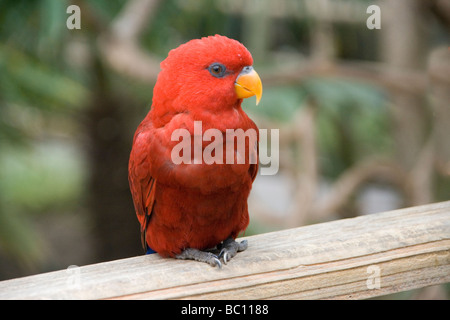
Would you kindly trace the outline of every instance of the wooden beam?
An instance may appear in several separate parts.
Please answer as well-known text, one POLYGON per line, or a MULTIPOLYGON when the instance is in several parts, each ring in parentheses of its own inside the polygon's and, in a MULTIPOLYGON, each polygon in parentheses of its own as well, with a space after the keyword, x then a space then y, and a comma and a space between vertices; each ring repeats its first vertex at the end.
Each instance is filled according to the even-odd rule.
POLYGON ((442 283, 450 282, 450 201, 438 203, 341 220, 247 237, 249 244, 248 250, 240 253, 220 270, 203 263, 162 258, 155 254, 102 263, 15 279, 0 282, 0 299, 354 299, 367 298, 442 283))

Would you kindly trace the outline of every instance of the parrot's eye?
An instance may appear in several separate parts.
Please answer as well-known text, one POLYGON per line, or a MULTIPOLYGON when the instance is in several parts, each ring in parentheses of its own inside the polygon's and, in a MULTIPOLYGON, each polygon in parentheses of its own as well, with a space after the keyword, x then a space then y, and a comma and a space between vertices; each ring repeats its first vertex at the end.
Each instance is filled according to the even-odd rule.
POLYGON ((219 63, 212 63, 208 68, 209 72, 215 77, 220 78, 224 76, 226 72, 226 67, 223 65, 219 63))

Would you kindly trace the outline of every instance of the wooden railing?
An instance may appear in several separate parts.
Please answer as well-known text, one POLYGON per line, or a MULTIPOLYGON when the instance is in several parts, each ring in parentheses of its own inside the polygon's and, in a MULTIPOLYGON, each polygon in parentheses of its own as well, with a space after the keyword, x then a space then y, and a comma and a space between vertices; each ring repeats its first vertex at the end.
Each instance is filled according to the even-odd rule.
POLYGON ((72 266, 64 270, 4 281, 0 282, 0 299, 362 299, 443 283, 450 282, 450 201, 335 221, 247 237, 250 247, 239 254, 221 269, 197 262, 162 258, 155 254, 79 267, 72 266))

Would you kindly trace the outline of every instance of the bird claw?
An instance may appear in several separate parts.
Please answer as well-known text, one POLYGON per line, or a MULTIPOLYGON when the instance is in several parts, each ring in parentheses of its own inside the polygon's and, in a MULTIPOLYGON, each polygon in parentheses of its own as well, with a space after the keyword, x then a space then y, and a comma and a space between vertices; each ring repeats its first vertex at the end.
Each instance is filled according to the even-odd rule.
MULTIPOLYGON (((229 258, 229 253, 225 251, 222 256, 223 256, 223 260, 224 264, 227 264, 230 259, 231 261, 231 258, 229 258)), ((224 251, 224 249, 221 250, 224 251)))
POLYGON ((237 242, 233 239, 232 238, 228 238, 223 242, 221 246, 221 250, 218 256, 218 258, 223 260, 224 264, 226 264, 239 252, 246 250, 248 246, 248 241, 246 240, 240 241, 242 242, 237 242))
POLYGON ((213 267, 218 266, 219 269, 223 268, 222 267, 222 265, 219 259, 217 258, 213 258, 214 264, 212 264, 213 267))
POLYGON ((192 248, 187 248, 178 255, 174 257, 178 258, 176 259, 181 259, 185 260, 186 259, 198 261, 207 263, 214 267, 218 266, 220 270, 222 267, 222 263, 220 262, 220 258, 214 254, 210 252, 207 252, 192 248))
POLYGON ((222 260, 225 265, 239 252, 246 250, 248 246, 247 239, 240 242, 236 242, 233 238, 228 238, 224 242, 217 247, 221 249, 218 256, 211 252, 198 250, 193 248, 188 248, 181 252, 179 255, 175 256, 178 259, 188 259, 207 263, 214 267, 222 268, 222 260))

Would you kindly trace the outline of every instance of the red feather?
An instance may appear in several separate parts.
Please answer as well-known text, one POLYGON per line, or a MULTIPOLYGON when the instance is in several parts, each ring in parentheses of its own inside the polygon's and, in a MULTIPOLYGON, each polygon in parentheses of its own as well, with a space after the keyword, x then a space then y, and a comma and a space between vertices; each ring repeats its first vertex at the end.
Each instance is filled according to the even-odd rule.
MULTIPOLYGON (((247 151, 246 164, 173 164, 171 157, 171 150, 180 141, 172 141, 171 136, 175 129, 184 128, 190 131, 192 144, 194 140, 194 121, 201 121, 203 133, 206 129, 215 128, 225 133, 227 129, 252 129, 258 132, 257 127, 241 108, 242 99, 238 99, 234 90, 234 82, 243 68, 252 65, 252 57, 246 48, 238 42, 225 37, 217 36, 190 41, 171 51, 166 59, 161 64, 161 71, 154 89, 152 108, 136 130, 129 162, 129 182, 137 216, 140 223, 143 242, 162 256, 175 256, 187 248, 196 248, 201 250, 213 247, 229 237, 235 238, 247 228, 249 221, 247 200, 258 169, 258 164, 249 164, 247 151), (213 77, 208 70, 208 66, 215 62, 223 64, 229 73, 223 78, 213 77)), ((206 147, 209 142, 203 142, 202 149, 206 147)), ((258 152, 256 143, 254 152, 258 152)))

